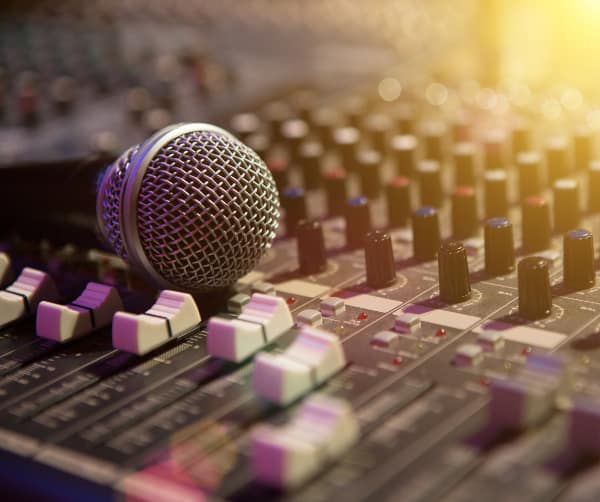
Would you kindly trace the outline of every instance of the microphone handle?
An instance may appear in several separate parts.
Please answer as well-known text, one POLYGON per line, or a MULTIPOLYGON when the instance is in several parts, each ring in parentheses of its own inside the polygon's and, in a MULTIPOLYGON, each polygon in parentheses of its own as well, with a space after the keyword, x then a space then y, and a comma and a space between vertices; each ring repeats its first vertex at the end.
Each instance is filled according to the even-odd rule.
POLYGON ((105 156, 95 156, 82 159, 72 159, 58 162, 21 165, 0 166, 0 239, 18 237, 28 240, 47 240, 55 244, 64 244, 71 243, 85 247, 105 247, 96 224, 96 191, 98 180, 108 165, 116 159, 105 156))

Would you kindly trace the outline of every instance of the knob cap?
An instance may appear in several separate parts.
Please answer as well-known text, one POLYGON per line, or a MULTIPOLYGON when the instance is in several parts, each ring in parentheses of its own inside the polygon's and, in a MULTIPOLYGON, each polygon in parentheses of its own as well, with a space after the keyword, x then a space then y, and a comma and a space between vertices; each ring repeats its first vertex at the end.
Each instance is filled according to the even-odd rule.
POLYGON ((458 186, 454 191, 452 197, 451 215, 452 217, 452 228, 454 237, 461 239, 467 238, 473 236, 477 231, 478 225, 477 204, 474 187, 469 186, 458 186))
POLYGON ((371 230, 371 219, 369 203, 367 198, 363 196, 349 198, 346 207, 346 240, 347 246, 351 249, 362 247, 364 244, 365 235, 371 230))
POLYGON ((471 295, 471 290, 467 258, 466 252, 464 246, 459 242, 444 243, 439 249, 438 256, 439 286, 440 299, 447 303, 457 303, 467 300, 471 295))
POLYGON ((540 196, 530 196, 525 199, 522 205, 522 245, 525 252, 535 252, 545 250, 549 248, 551 244, 551 222, 550 207, 546 199, 540 196))
POLYGON ((292 187, 284 190, 281 197, 281 203, 285 211, 285 220, 286 230, 289 235, 295 235, 297 225, 300 220, 307 219, 305 195, 303 188, 292 187))
POLYGON ((568 289, 575 290, 580 290, 590 288, 595 284, 594 253, 593 237, 590 231, 583 229, 574 229, 569 231, 564 235, 563 242, 563 265, 564 263, 563 278, 564 284, 568 289))
POLYGON ((393 253, 392 240, 389 233, 378 231, 374 231, 367 234, 365 240, 365 252, 367 283, 370 287, 377 289, 387 287, 396 281, 396 275, 394 257, 393 253))
POLYGON ((576 179, 564 178, 555 181, 553 185, 554 213, 554 228, 557 233, 563 233, 571 229, 579 227, 581 218, 579 187, 576 179))
POLYGON ((413 246, 413 251, 414 257, 418 260, 427 261, 436 258, 440 243, 440 235, 439 218, 437 210, 433 207, 429 206, 424 206, 417 209, 412 216, 413 246))
POLYGON ((513 238, 513 229, 512 225, 508 219, 503 217, 489 219, 485 224, 484 235, 485 267, 486 272, 491 275, 503 275, 514 271, 515 256, 513 238))
POLYGON ((550 315, 552 307, 552 300, 548 266, 548 262, 543 258, 534 256, 523 259, 519 264, 518 271, 519 313, 521 317, 531 320, 540 319, 550 315))
POLYGON ((327 260, 323 231, 321 224, 317 221, 302 220, 297 226, 297 246, 300 271, 304 274, 315 274, 321 272, 326 268, 327 260))
POLYGON ((386 187, 386 191, 388 218, 388 226, 392 228, 405 226, 410 218, 411 210, 410 183, 408 178, 403 176, 397 176, 391 180, 386 187))

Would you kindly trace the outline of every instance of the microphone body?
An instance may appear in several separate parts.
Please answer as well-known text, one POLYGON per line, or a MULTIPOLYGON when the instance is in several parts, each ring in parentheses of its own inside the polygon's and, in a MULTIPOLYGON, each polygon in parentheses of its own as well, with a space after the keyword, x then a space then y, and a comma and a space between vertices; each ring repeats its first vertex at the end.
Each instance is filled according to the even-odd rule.
POLYGON ((103 243, 157 286, 194 292, 202 292, 225 288, 254 268, 274 239, 279 217, 279 202, 273 177, 258 155, 226 131, 210 124, 193 123, 168 126, 141 143, 130 148, 106 168, 106 159, 94 159, 55 166, 42 166, 3 168, 0 173, 0 227, 2 235, 17 234, 27 238, 45 238, 58 243, 72 242, 87 247, 97 247, 103 243))

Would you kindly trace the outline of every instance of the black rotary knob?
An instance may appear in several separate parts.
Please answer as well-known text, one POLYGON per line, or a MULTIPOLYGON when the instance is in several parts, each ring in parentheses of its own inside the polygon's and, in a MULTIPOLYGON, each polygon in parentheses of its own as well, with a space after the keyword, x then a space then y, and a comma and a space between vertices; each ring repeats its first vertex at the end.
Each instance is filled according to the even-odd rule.
POLYGON ((396 275, 394 257, 393 253, 392 240, 389 233, 378 231, 374 231, 367 234, 365 240, 365 257, 367 282, 368 286, 376 289, 388 287, 396 281, 396 275))
POLYGON ((393 124, 391 120, 387 115, 381 114, 372 114, 367 117, 365 121, 365 129, 369 138, 371 146, 375 149, 382 152, 386 151, 387 145, 388 137, 393 128, 393 124))
POLYGON ((441 300, 447 303, 457 303, 467 300, 471 295, 471 290, 468 265, 466 251, 462 243, 458 242, 450 242, 441 245, 438 252, 439 295, 441 300))
POLYGON ((490 170, 485 172, 484 183, 485 205, 485 218, 492 218, 502 216, 507 216, 509 204, 508 205, 507 176, 506 171, 500 170, 490 170))
POLYGON ((581 126, 576 129, 573 137, 575 169, 578 171, 585 171, 594 156, 594 142, 592 133, 589 127, 581 126))
POLYGON ((299 162, 302 172, 305 190, 311 190, 318 189, 322 183, 321 169, 324 150, 320 142, 314 141, 304 141, 299 148, 299 162))
POLYGON ((339 216, 344 214, 347 197, 347 177, 345 172, 339 168, 326 172, 323 178, 329 216, 339 216))
POLYGON ((412 176, 416 167, 417 149, 417 138, 412 135, 397 135, 392 138, 390 146, 396 173, 403 176, 410 177, 412 176))
POLYGON ((581 217, 579 185, 575 179, 567 178, 555 180, 553 185, 554 229, 557 233, 563 233, 570 229, 579 227, 581 217))
POLYGON ((281 197, 281 203, 285 211, 285 224, 288 235, 295 235, 297 225, 300 220, 306 219, 307 215, 306 208, 305 194, 303 189, 298 187, 291 187, 284 190, 281 197))
POLYGON ((519 263, 518 272, 519 313, 521 317, 531 320, 541 319, 550 315, 552 308, 552 302, 551 289, 549 275, 548 261, 542 257, 533 256, 524 259, 519 263))
POLYGON ((452 204, 451 209, 453 237, 460 239, 471 237, 477 232, 479 221, 478 223, 477 204, 474 187, 469 186, 457 186, 452 195, 452 204))
POLYGON ((347 246, 351 249, 362 247, 364 244, 365 235, 371 230, 371 219, 369 203, 367 198, 363 196, 349 198, 346 207, 346 240, 347 246))
POLYGON ((403 176, 397 176, 387 183, 386 190, 388 221, 388 226, 392 228, 405 226, 410 218, 411 212, 410 182, 408 178, 403 176))
POLYGON ((600 211, 600 197, 597 195, 600 194, 600 161, 595 160, 590 162, 587 174, 587 205, 588 211, 596 213, 600 211))
POLYGON ((281 125, 281 132, 280 136, 284 142, 287 148, 288 154, 294 161, 299 161, 299 149, 302 142, 306 140, 309 132, 309 128, 307 123, 300 119, 290 119, 285 121, 281 125))
POLYGON ((512 130, 512 149, 513 157, 517 158, 520 153, 529 151, 531 147, 531 128, 526 120, 520 117, 516 122, 512 130))
POLYGON ((568 141, 563 137, 553 137, 548 142, 546 146, 547 173, 549 182, 554 183, 557 179, 569 177, 571 174, 571 160, 568 141))
POLYGON ((522 242, 523 250, 528 253, 541 251, 549 248, 551 244, 551 220, 550 207, 546 199, 541 196, 530 196, 523 201, 522 208, 522 242))
POLYGON ((504 217, 496 217, 488 220, 485 225, 484 234, 485 269, 488 274, 493 275, 503 275, 512 272, 514 269, 515 257, 513 235, 513 227, 510 221, 504 217))
POLYGON ((536 152, 522 152, 517 155, 517 161, 519 181, 519 192, 521 200, 524 200, 527 196, 538 195, 543 191, 543 184, 541 160, 541 156, 536 152))
POLYGON ((326 268, 327 260, 323 230, 321 225, 318 221, 306 220, 301 220, 297 226, 297 246, 300 272, 307 275, 320 273, 326 268))
POLYGON ((425 148, 425 158, 441 162, 444 160, 447 129, 445 123, 435 121, 424 124, 423 136, 425 148))
POLYGON ((466 186, 475 186, 476 174, 477 150, 475 143, 465 142, 456 144, 453 152, 455 177, 455 185, 466 186))
POLYGON ((360 131, 353 127, 340 127, 333 130, 333 140, 339 155, 343 168, 349 172, 355 171, 355 160, 356 150, 360 140, 360 131))
POLYGON ((419 181, 420 205, 427 206, 441 207, 443 200, 440 163, 436 160, 424 160, 419 165, 418 171, 419 173, 419 181))
POLYGON ((362 149, 357 152, 357 158, 356 160, 362 193, 362 194, 371 199, 376 199, 381 194, 381 176, 380 172, 382 163, 382 156, 377 150, 369 149, 362 149))
POLYGON ((426 261, 432 260, 436 257, 440 243, 440 233, 439 218, 437 210, 433 207, 429 206, 424 206, 417 209, 412 216, 413 246, 413 252, 414 256, 417 260, 426 261))
POLYGON ((592 287, 595 283, 594 254, 593 236, 590 231, 583 229, 574 229, 566 232, 563 238, 563 278, 564 284, 568 289, 575 290, 580 290, 592 287))
POLYGON ((312 111, 310 121, 313 127, 313 131, 325 148, 330 148, 333 144, 333 130, 341 124, 342 120, 339 114, 334 110, 330 108, 318 108, 312 111))
POLYGON ((291 117, 292 111, 287 103, 279 101, 273 101, 266 104, 263 110, 263 115, 269 125, 270 133, 276 143, 282 139, 281 132, 281 127, 284 122, 291 117))
POLYGON ((506 169, 506 137, 504 132, 497 129, 492 129, 484 139, 485 169, 488 170, 502 170, 506 169))

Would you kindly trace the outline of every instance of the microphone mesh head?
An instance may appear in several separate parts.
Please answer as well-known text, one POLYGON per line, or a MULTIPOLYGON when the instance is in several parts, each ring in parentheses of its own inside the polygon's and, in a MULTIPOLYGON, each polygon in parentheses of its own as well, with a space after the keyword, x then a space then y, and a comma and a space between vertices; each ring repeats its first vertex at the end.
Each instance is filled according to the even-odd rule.
POLYGON ((131 162, 132 157, 137 153, 139 144, 125 151, 107 170, 105 183, 100 192, 100 205, 99 209, 101 221, 101 230, 105 238, 116 254, 126 259, 127 255, 126 251, 124 247, 121 233, 120 216, 121 192, 125 176, 131 162))
MULTIPOLYGON (((205 291, 230 285, 254 268, 274 239, 279 217, 279 201, 272 176, 257 154, 226 132, 215 128, 188 132, 177 136, 160 147, 149 160, 142 177, 136 201, 124 201, 125 186, 129 181, 125 175, 113 174, 114 184, 106 181, 104 190, 111 190, 111 185, 121 193, 109 196, 100 194, 100 219, 105 234, 117 253, 125 258, 133 252, 123 244, 123 203, 134 202, 141 250, 155 277, 178 288, 195 291, 205 291), (113 226, 115 201, 119 201, 117 219, 119 227, 113 226)), ((113 170, 135 169, 142 159, 137 159, 135 149, 124 154, 113 170)), ((142 143, 138 156, 144 156, 142 143)))

